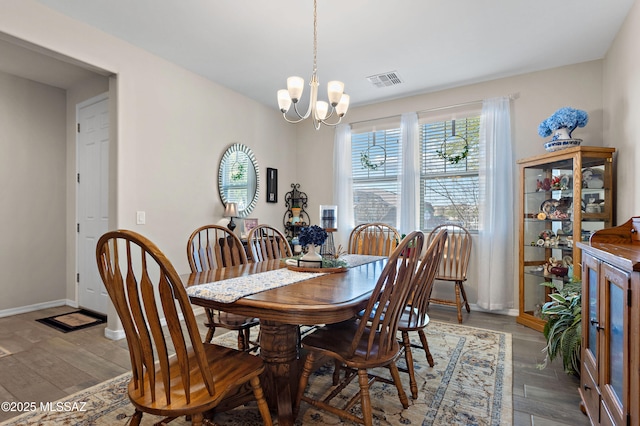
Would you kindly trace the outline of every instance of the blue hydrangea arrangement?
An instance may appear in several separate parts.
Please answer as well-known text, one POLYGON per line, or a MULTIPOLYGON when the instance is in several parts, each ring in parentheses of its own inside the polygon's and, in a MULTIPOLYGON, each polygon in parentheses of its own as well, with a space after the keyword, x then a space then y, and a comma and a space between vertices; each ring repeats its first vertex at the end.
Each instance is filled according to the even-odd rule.
POLYGON ((316 225, 312 225, 314 226, 305 227, 300 230, 298 237, 299 242, 302 246, 306 246, 312 244, 317 246, 321 246, 326 240, 328 235, 326 231, 322 228, 316 225))
POLYGON ((570 137, 573 130, 577 127, 584 127, 588 121, 588 115, 585 111, 567 107, 563 107, 555 112, 555 113, 540 124, 538 130, 538 134, 542 137, 550 136, 553 132, 561 128, 566 128, 570 137))

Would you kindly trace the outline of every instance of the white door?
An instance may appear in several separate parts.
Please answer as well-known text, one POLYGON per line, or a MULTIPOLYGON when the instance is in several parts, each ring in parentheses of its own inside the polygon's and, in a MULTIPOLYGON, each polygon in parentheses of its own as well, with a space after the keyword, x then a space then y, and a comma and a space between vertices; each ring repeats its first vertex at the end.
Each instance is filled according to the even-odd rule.
POLYGON ((108 177, 109 155, 109 130, 108 97, 104 94, 77 105, 77 157, 78 161, 77 192, 77 230, 78 300, 79 306, 106 315, 109 297, 98 273, 95 255, 97 241, 108 229, 108 177))

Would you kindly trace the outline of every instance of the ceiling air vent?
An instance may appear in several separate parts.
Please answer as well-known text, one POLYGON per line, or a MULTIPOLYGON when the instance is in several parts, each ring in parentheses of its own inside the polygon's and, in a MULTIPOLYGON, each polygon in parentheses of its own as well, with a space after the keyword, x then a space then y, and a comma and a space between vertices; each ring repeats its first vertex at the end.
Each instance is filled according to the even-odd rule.
POLYGON ((379 88, 392 86, 397 85, 403 83, 403 82, 399 75, 396 71, 392 71, 384 73, 367 77, 368 80, 375 86, 379 88))

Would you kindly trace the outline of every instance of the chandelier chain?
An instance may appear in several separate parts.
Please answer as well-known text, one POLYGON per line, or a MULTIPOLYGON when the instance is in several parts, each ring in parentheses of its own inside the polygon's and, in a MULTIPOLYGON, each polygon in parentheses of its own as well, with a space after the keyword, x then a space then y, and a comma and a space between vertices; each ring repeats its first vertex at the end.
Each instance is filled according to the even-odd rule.
POLYGON ((314 10, 313 17, 314 21, 313 32, 314 43, 313 48, 313 53, 314 57, 313 62, 313 75, 317 75, 317 0, 314 0, 314 10))

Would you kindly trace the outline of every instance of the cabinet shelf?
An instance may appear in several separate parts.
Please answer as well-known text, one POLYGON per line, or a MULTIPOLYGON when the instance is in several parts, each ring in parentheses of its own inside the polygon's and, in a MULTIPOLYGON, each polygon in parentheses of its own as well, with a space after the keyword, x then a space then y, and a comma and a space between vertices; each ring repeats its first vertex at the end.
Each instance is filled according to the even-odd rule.
POLYGON ((614 213, 613 208, 615 204, 612 170, 614 148, 579 146, 517 161, 520 171, 519 232, 520 247, 519 252, 519 309, 518 322, 539 331, 543 330, 545 323, 538 314, 541 306, 550 300, 548 295, 553 289, 541 290, 539 284, 544 281, 569 281, 571 277, 557 277, 553 275, 545 275, 542 271, 532 274, 531 267, 538 265, 544 265, 552 255, 558 260, 570 255, 572 263, 573 278, 579 281, 581 274, 580 264, 581 252, 576 243, 587 240, 593 231, 613 226, 614 213), (560 245, 534 245, 547 230, 552 237, 561 231, 560 245), (546 189, 554 177, 561 177, 567 188, 546 189), (602 182, 597 182, 603 188, 588 188, 589 178, 595 171, 602 182), (598 206, 590 206, 590 210, 601 209, 601 211, 588 213, 586 207, 589 202, 598 206), (555 210, 568 217, 553 217, 555 210), (583 179, 583 171, 588 168, 592 170, 583 179), (542 212, 548 216, 542 220, 537 217, 542 212), (574 241, 571 247, 566 243, 567 239, 574 241))

